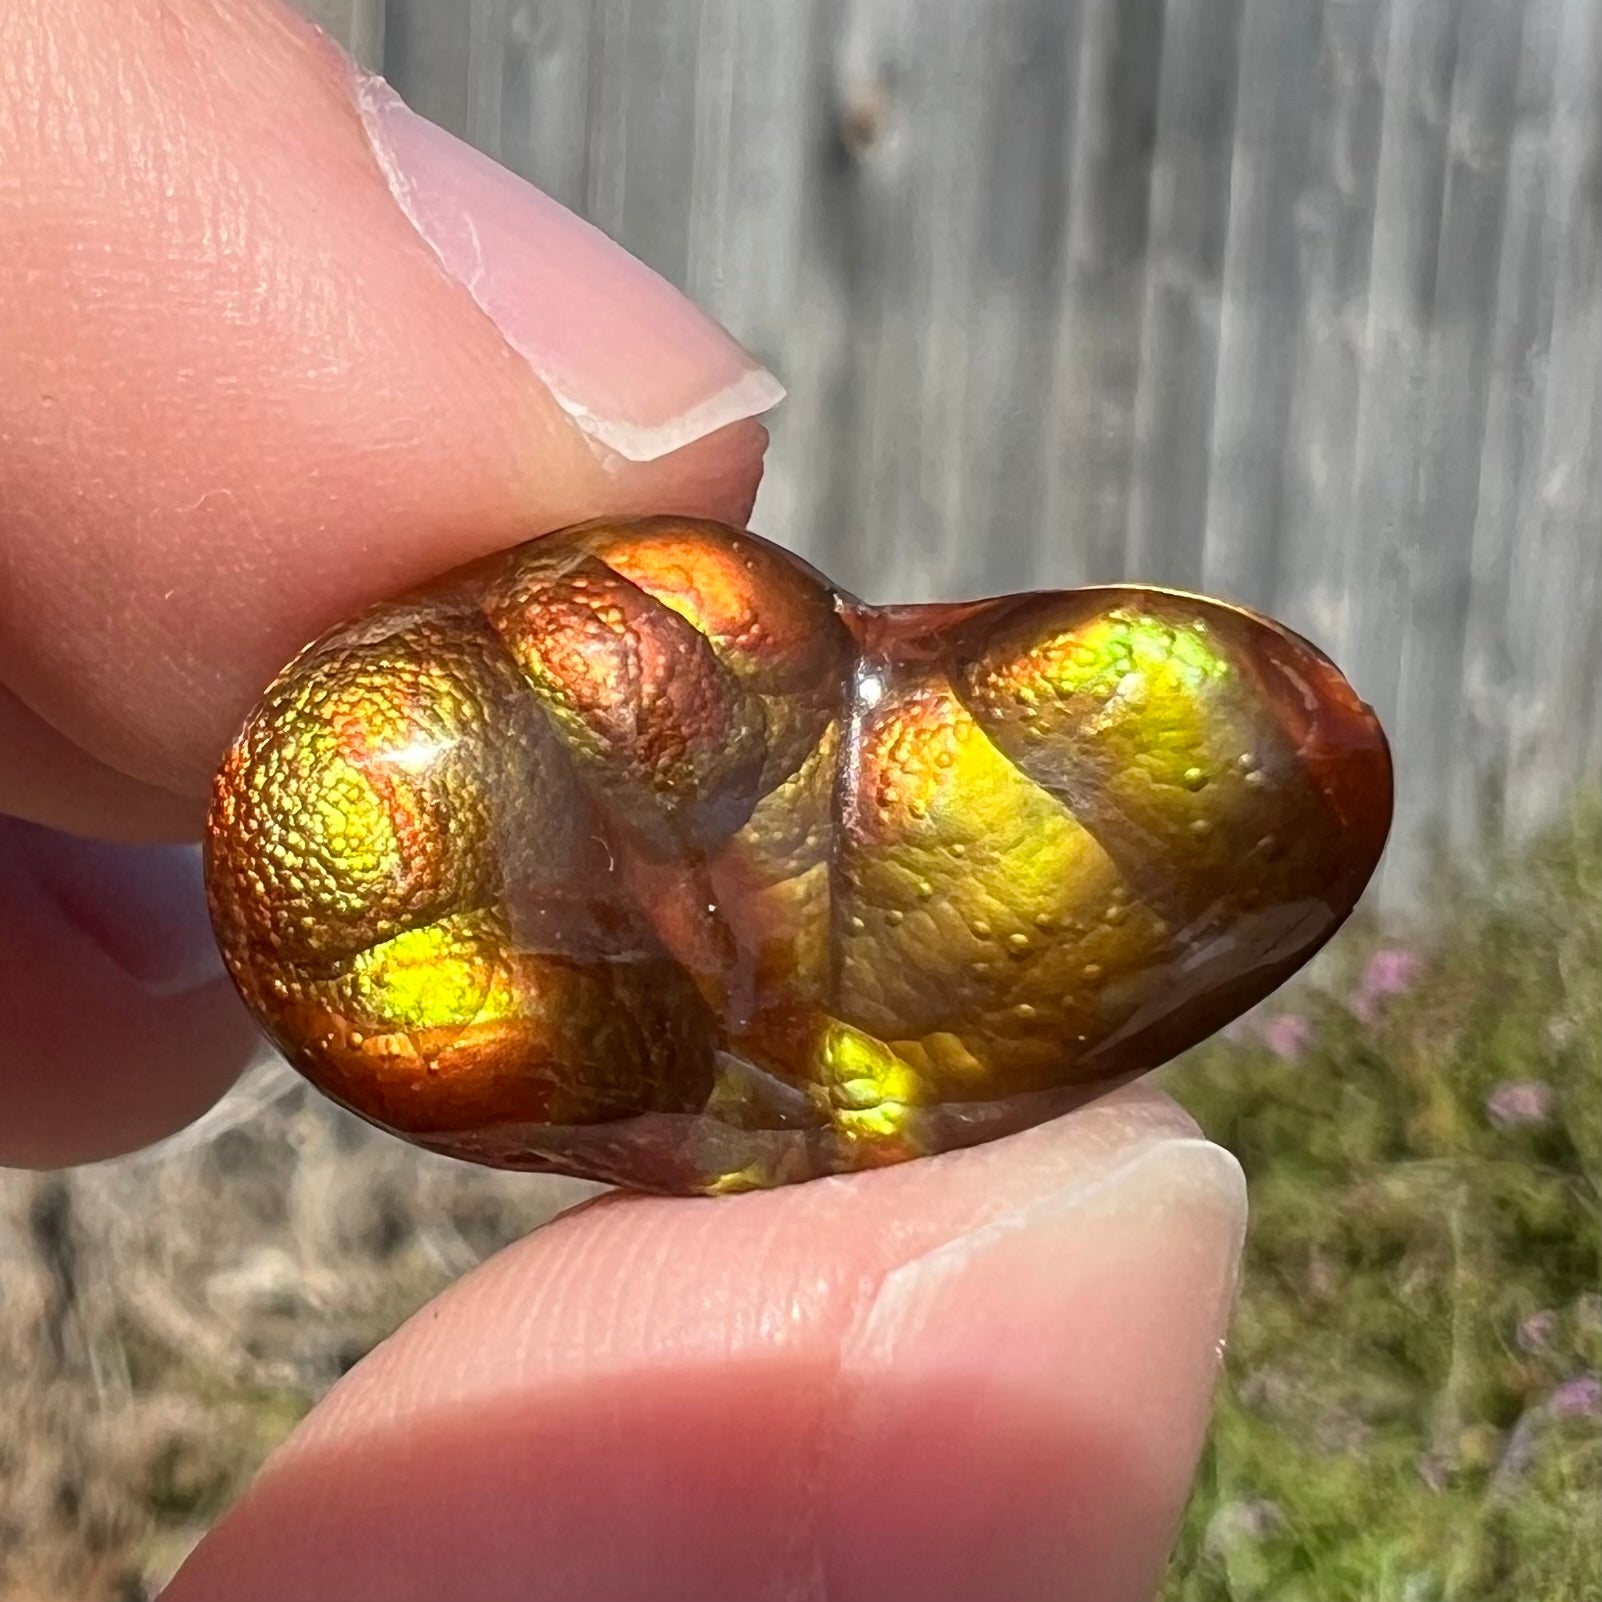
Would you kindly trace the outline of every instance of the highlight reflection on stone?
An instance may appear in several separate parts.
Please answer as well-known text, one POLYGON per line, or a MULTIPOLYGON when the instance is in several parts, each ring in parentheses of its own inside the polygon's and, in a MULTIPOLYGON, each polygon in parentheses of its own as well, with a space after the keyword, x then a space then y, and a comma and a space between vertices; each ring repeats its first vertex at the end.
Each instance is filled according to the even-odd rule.
POLYGON ((219 942, 244 998, 290 1060, 329 1095, 376 1123, 437 1151, 501 1166, 560 1171, 651 1190, 714 1191, 778 1184, 975 1143, 1056 1115, 1167 1060, 1268 994, 1344 920, 1375 867, 1390 821, 1391 765, 1379 724, 1325 657, 1276 623, 1215 601, 1132 586, 1040 593, 951 606, 870 607, 839 595, 799 561, 750 535, 708 523, 656 518, 587 525, 529 543, 364 614, 307 648, 265 694, 219 770, 209 828, 208 885, 219 942))

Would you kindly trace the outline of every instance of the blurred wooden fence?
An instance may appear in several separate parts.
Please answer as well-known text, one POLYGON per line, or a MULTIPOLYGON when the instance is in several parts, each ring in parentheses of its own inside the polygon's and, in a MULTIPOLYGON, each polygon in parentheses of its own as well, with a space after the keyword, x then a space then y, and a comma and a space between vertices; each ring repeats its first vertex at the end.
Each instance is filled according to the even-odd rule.
POLYGON ((468 138, 593 220, 713 310, 789 384, 756 523, 868 597, 913 599, 1129 577, 1204 589, 1272 610, 1330 649, 1381 711, 1397 745, 1402 798, 1390 883, 1415 883, 1433 827, 1524 827, 1602 766, 1602 0, 305 0, 311 10, 425 114, 468 138))

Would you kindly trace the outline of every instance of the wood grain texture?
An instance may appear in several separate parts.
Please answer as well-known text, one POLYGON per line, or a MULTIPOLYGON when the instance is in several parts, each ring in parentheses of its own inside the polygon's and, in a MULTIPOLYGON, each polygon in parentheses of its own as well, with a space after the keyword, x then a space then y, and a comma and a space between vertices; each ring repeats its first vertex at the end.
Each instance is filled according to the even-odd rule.
POLYGON ((1402 798, 1387 884, 1397 895, 1422 886, 1432 838, 1535 824, 1602 762, 1602 0, 800 0, 317 0, 319 20, 384 68, 407 99, 593 219, 712 309, 788 382, 757 524, 868 596, 917 598, 1127 577, 1206 589, 1272 610, 1331 650, 1385 717, 1397 750, 1402 798))

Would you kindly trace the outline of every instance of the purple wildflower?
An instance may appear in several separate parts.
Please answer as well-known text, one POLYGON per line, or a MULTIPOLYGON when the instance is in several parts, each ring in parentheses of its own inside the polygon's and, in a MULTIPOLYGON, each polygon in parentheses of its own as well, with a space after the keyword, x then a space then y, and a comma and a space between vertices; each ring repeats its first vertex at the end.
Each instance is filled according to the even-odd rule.
POLYGON ((1416 954, 1404 948, 1388 947, 1376 951, 1371 957, 1365 969, 1362 981, 1363 988, 1371 995, 1377 997, 1403 994, 1414 986, 1419 976, 1422 965, 1416 954))
POLYGON ((1269 1051, 1286 1062, 1294 1062, 1300 1059, 1313 1040, 1313 1026, 1305 1015, 1283 1012, 1266 1019, 1259 1028, 1260 1038, 1269 1051))
POLYGON ((1505 1081, 1494 1088, 1485 1100, 1485 1110, 1492 1124, 1500 1129, 1543 1124, 1552 1116, 1555 1099, 1552 1087, 1543 1080, 1505 1081))
POLYGON ((1602 1379, 1595 1375, 1583 1375, 1564 1382, 1549 1396, 1547 1406, 1553 1416, 1561 1418, 1585 1418, 1602 1420, 1602 1379))
POLYGON ((1415 985, 1422 971, 1422 963, 1416 954, 1402 947, 1384 947, 1372 954, 1348 1003, 1350 1009, 1361 1021, 1373 1023, 1385 1000, 1405 993, 1415 985))

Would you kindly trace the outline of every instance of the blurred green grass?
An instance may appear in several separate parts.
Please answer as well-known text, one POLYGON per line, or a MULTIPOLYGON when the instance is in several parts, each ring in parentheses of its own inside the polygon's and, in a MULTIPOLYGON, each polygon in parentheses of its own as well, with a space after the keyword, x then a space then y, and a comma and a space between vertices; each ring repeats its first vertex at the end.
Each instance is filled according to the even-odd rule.
POLYGON ((1602 1149, 1602 808, 1591 801, 1536 845, 1455 871, 1443 863, 1411 939, 1363 927, 1344 937, 1329 972, 1276 998, 1273 1009, 1166 1070, 1168 1087, 1243 1164, 1253 1197, 1243 1293, 1211 1436, 1163 1602, 1595 1602, 1602 1589, 1602 1249, 1598 1228, 1602 1149))

